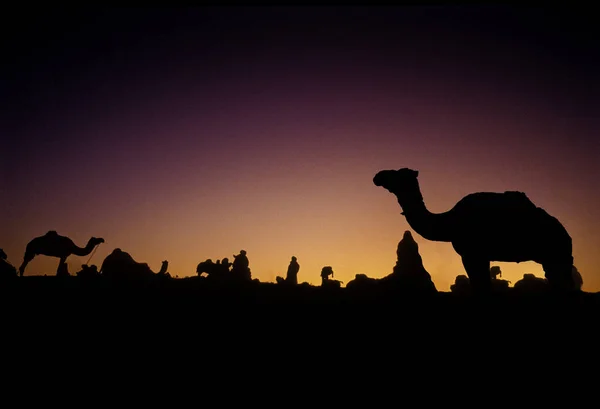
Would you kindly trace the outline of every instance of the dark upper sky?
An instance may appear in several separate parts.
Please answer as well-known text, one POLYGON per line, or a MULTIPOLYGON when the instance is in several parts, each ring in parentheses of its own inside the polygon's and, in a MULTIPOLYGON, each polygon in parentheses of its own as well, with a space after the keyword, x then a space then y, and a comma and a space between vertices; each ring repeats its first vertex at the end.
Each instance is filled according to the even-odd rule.
MULTIPOLYGON (((516 180, 526 180, 538 187, 564 176, 582 191, 597 187, 599 81, 598 34, 591 10, 490 7, 410 7, 398 8, 368 7, 137 9, 31 9, 8 12, 4 43, 8 46, 0 80, 3 116, 2 190, 10 200, 3 203, 8 229, 0 246, 11 249, 10 260, 18 260, 27 237, 52 227, 83 239, 99 234, 80 223, 88 222, 84 215, 70 226, 61 215, 78 213, 68 205, 74 202, 99 205, 89 212, 114 227, 106 235, 129 229, 116 220, 128 219, 137 230, 144 222, 131 217, 162 189, 172 203, 197 200, 224 217, 242 210, 232 205, 226 211, 188 193, 201 182, 216 190, 219 180, 232 186, 241 182, 255 186, 261 197, 273 193, 280 201, 289 194, 275 189, 274 184, 293 186, 332 170, 356 179, 361 171, 369 178, 380 166, 402 167, 409 161, 423 173, 447 173, 432 160, 458 172, 485 173, 487 164, 503 161, 516 180), (393 162, 381 152, 411 152, 410 157, 393 162), (307 166, 294 168, 286 154, 293 151, 307 166), (219 167, 215 158, 235 159, 235 166, 219 167), (432 163, 414 159, 427 153, 432 163), (39 201, 52 196, 44 209, 39 201), (451 163, 450 154, 461 159, 451 163), (460 151, 460 144, 473 148, 460 151)), ((440 195, 438 212, 449 208, 456 197, 440 195)), ((226 255, 247 244, 222 240, 226 255)), ((158 203, 147 214, 175 211, 158 203)), ((176 224, 178 220, 156 218, 152 223, 176 224)), ((292 250, 284 249, 280 257, 285 264, 292 250)), ((190 238, 193 233, 173 228, 174 232, 190 238)), ((520 188, 508 182, 495 188, 520 188)), ((464 193, 484 187, 473 183, 464 193)), ((130 226, 131 245, 137 235, 130 226)), ((407 226, 396 219, 398 231, 407 226)), ((162 241, 151 244, 160 250, 162 241)))

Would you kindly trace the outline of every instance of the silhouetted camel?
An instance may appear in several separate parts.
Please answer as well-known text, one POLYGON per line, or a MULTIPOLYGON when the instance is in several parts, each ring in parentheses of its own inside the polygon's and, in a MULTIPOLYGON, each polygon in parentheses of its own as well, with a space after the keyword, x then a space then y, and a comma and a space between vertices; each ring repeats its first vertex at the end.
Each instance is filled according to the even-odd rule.
POLYGON ((453 248, 461 256, 464 267, 472 285, 479 290, 491 290, 490 261, 509 262, 534 261, 542 265, 549 283, 556 289, 574 289, 571 271, 573 263, 571 238, 560 222, 530 201, 523 192, 509 192, 499 193, 485 192, 469 194, 462 199, 449 211, 437 214, 431 213, 425 206, 417 178, 418 171, 406 168, 396 170, 384 170, 377 173, 372 180, 374 184, 385 188, 396 196, 408 223, 415 231, 428 240, 452 243, 453 248))
POLYGON ((103 262, 99 272, 102 276, 110 278, 145 278, 157 275, 162 275, 167 272, 168 264, 167 260, 162 262, 161 270, 157 273, 153 272, 147 263, 136 262, 129 253, 123 251, 119 248, 115 248, 113 252, 106 257, 103 262))
POLYGON ((35 256, 40 255, 55 257, 60 259, 57 273, 70 255, 83 256, 89 255, 96 246, 104 242, 104 239, 94 237, 90 238, 86 246, 83 248, 77 247, 70 238, 58 235, 57 231, 48 231, 45 235, 34 238, 27 244, 23 262, 19 269, 19 273, 21 277, 23 276, 26 266, 35 256))

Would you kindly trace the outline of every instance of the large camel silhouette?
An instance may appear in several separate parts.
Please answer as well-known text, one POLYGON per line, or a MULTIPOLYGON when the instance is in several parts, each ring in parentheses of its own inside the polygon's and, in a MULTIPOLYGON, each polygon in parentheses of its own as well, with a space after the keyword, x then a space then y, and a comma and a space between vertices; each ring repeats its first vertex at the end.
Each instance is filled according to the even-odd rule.
POLYGON ((60 269, 70 255, 83 256, 89 255, 97 245, 104 242, 104 239, 94 237, 90 238, 86 246, 83 248, 77 247, 70 238, 60 235, 55 231, 48 231, 45 235, 34 238, 27 244, 23 262, 19 268, 19 273, 22 278, 27 265, 36 255, 43 255, 60 258, 58 270, 60 269))
POLYGON ((502 193, 484 192, 469 194, 456 203, 449 211, 442 213, 431 213, 425 206, 417 178, 418 171, 406 168, 396 170, 382 170, 374 176, 373 183, 386 189, 395 195, 402 209, 402 213, 413 230, 429 241, 451 242, 453 247, 461 257, 463 265, 474 289, 487 291, 491 289, 490 262, 514 262, 533 261, 542 265, 549 284, 556 289, 573 289, 574 285, 571 272, 573 264, 571 237, 561 223, 555 218, 531 202, 524 193, 511 191, 502 193))

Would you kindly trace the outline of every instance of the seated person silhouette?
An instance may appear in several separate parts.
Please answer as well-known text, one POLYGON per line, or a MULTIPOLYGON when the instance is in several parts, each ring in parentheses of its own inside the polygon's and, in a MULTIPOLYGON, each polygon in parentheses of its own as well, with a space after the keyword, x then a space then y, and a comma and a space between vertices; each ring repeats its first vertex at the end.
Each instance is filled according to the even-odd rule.
POLYGON ((322 281, 321 286, 324 287, 334 287, 338 288, 341 287, 341 281, 330 279, 329 280, 329 276, 334 276, 334 274, 333 270, 331 266, 326 266, 322 268, 321 275, 322 281))
POLYGON ((230 269, 232 265, 228 258, 223 258, 220 265, 221 267, 221 272, 226 274, 230 272, 230 269))

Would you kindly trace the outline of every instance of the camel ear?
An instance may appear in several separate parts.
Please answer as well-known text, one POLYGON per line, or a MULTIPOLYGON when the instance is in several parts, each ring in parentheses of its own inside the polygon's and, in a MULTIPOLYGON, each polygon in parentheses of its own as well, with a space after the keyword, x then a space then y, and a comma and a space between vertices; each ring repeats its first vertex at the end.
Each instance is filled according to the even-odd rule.
POLYGON ((414 177, 418 177, 419 171, 413 170, 413 173, 414 177))

